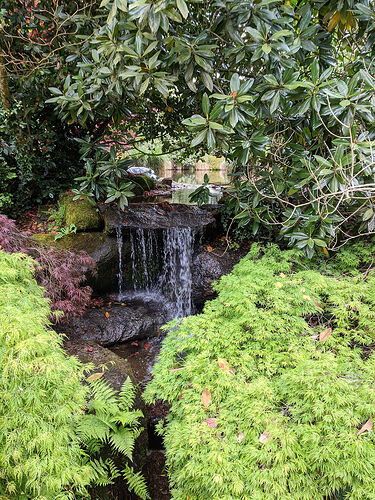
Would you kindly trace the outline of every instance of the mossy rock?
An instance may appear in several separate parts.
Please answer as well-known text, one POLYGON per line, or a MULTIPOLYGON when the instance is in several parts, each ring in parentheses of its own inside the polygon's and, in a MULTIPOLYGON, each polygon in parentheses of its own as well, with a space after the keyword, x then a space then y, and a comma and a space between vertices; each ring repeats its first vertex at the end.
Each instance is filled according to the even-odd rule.
POLYGON ((60 194, 59 203, 65 207, 64 218, 64 224, 69 227, 73 224, 75 226, 77 231, 97 231, 102 229, 103 225, 103 221, 97 206, 92 204, 87 197, 83 196, 76 200, 73 199, 74 195, 68 193, 61 195, 60 194))
POLYGON ((156 185, 156 181, 147 175, 143 174, 136 175, 128 174, 129 181, 131 181, 134 185, 133 191, 135 195, 139 196, 141 195, 146 191, 151 191, 155 189, 156 185))

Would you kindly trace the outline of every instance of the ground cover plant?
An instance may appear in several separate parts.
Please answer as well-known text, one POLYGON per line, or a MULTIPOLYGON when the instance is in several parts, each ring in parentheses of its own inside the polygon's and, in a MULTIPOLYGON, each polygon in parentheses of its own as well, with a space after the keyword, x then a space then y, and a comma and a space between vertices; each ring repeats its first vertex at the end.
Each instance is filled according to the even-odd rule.
POLYGON ((368 251, 343 255, 333 274, 328 267, 323 275, 311 263, 309 268, 294 251, 282 251, 274 245, 263 249, 254 244, 249 254, 216 285, 219 296, 206 305, 202 314, 169 324, 160 357, 153 371, 154 378, 146 390, 146 401, 161 399, 170 402, 171 408, 163 432, 173 498, 197 500, 228 499, 282 499, 301 500, 343 498, 362 500, 374 498, 375 451, 373 426, 375 386, 375 359, 372 350, 375 338, 375 275, 371 267, 374 243, 368 251), (357 272, 363 256, 365 276, 357 272))
POLYGON ((102 373, 88 377, 88 385, 84 386, 85 372, 92 367, 83 365, 74 357, 67 356, 63 349, 61 336, 48 328, 49 302, 44 296, 44 291, 34 280, 34 265, 30 258, 22 254, 10 254, 0 251, 0 494, 2 499, 47 500, 89 498, 88 488, 97 485, 109 484, 122 473, 130 486, 143 500, 148 497, 142 478, 127 463, 131 460, 134 442, 140 431, 139 422, 140 412, 132 410, 135 389, 128 379, 118 395, 100 379, 102 373), (96 456, 104 445, 126 459, 122 470, 109 459, 104 459, 96 456))

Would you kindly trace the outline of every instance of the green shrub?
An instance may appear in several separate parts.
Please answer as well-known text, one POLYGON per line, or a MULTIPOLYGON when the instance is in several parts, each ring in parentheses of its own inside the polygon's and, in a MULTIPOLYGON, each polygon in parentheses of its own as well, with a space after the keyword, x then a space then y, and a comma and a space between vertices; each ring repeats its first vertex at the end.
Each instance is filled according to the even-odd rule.
POLYGON ((203 314, 170 323, 159 360, 154 369, 154 378, 146 390, 146 401, 161 399, 172 403, 163 432, 174 499, 207 500, 263 500, 267 499, 314 500, 341 497, 358 500, 375 499, 375 442, 371 419, 375 414, 375 359, 371 351, 375 337, 375 272, 368 272, 366 279, 361 275, 347 276, 323 275, 300 264, 298 254, 270 246, 261 257, 259 247, 254 244, 249 254, 217 284, 218 297, 206 305, 203 314))
MULTIPOLYGON (((118 396, 101 380, 89 381, 88 387, 82 385, 85 370, 90 369, 90 365, 83 366, 75 357, 67 356, 61 346, 62 340, 56 333, 48 329, 49 303, 44 296, 44 290, 37 285, 33 277, 34 267, 32 259, 22 254, 7 254, 0 251, 0 487, 0 497, 7 499, 23 499, 54 500, 66 498, 88 498, 87 488, 96 485, 108 484, 122 472, 109 459, 103 460, 98 454, 105 443, 129 460, 139 430, 138 421, 140 412, 130 410, 133 404, 134 390, 128 380, 118 396), (88 399, 91 403, 86 411, 88 399)), ((126 464, 123 476, 142 498, 148 497, 142 480, 126 464)))

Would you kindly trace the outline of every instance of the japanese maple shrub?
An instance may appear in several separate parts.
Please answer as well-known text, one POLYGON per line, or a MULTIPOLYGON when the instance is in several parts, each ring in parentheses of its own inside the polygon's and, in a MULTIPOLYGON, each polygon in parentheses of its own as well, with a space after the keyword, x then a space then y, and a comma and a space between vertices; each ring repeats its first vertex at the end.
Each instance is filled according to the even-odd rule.
MULTIPOLYGON (((164 438, 173 498, 179 500, 273 500, 320 500, 339 497, 354 500, 375 499, 375 435, 372 429, 375 412, 375 359, 372 351, 375 335, 375 272, 368 269, 365 275, 325 275, 298 263, 298 254, 271 246, 263 252, 254 244, 249 254, 216 285, 219 296, 206 305, 202 314, 169 324, 159 360, 153 371, 154 378, 146 390, 146 400, 150 402, 158 398, 170 402, 171 408, 165 426, 159 426, 164 438)), ((339 264, 345 266, 345 257, 339 264)))
POLYGON ((74 357, 67 356, 62 347, 62 339, 58 334, 48 328, 49 302, 33 277, 34 265, 30 257, 19 253, 8 254, 0 250, 0 492, 0 498, 8 500, 48 500, 90 498, 89 487, 110 484, 122 473, 130 488, 143 500, 148 497, 143 478, 130 467, 135 438, 140 434, 139 422, 140 412, 132 409, 134 398, 134 388, 128 379, 118 395, 96 375, 88 378, 88 385, 83 386, 84 374, 91 366, 82 364, 74 357), (103 459, 99 453, 104 446, 119 454, 123 467, 116 466, 110 458, 103 459))
POLYGON ((92 291, 90 287, 85 285, 86 273, 94 270, 94 262, 86 252, 74 252, 44 247, 30 240, 27 235, 18 229, 14 221, 0 214, 0 249, 8 253, 17 252, 22 252, 32 256, 35 269, 35 277, 39 285, 44 286, 46 295, 51 301, 50 308, 54 311, 59 311, 64 314, 51 316, 55 321, 68 316, 75 316, 83 313, 90 301, 92 291))

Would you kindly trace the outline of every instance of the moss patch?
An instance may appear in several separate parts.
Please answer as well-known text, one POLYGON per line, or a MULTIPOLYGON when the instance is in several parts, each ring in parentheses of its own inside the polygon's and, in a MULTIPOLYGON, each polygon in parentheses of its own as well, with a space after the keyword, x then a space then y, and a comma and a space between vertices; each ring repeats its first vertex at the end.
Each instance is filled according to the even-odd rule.
POLYGON ((60 197, 60 205, 65 206, 64 223, 68 227, 73 224, 77 229, 77 231, 94 231, 101 230, 103 226, 103 221, 96 205, 94 205, 89 201, 87 197, 82 197, 77 200, 73 200, 73 195, 69 194, 65 194, 60 197))
POLYGON ((75 252, 84 251, 91 254, 101 246, 106 239, 106 235, 102 233, 92 233, 80 232, 82 233, 67 235, 60 239, 56 240, 53 234, 47 234, 39 233, 33 235, 29 238, 39 244, 48 246, 52 245, 59 249, 66 250, 70 250, 75 252))

